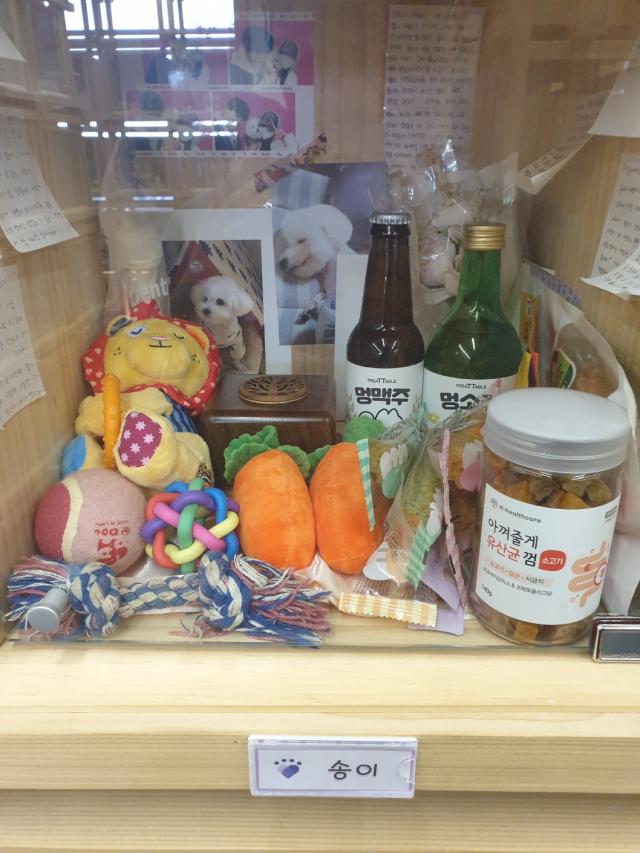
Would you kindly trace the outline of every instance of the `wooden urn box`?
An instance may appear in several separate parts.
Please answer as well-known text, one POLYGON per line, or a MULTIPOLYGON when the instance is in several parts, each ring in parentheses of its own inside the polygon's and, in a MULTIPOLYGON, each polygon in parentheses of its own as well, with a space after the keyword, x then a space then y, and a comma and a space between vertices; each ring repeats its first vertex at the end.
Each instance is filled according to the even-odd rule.
POLYGON ((209 446, 216 485, 224 484, 224 450, 232 439, 246 433, 253 434, 268 423, 276 426, 281 444, 297 445, 307 452, 335 441, 335 392, 333 379, 326 376, 252 375, 230 372, 222 378, 200 419, 200 431, 209 446))

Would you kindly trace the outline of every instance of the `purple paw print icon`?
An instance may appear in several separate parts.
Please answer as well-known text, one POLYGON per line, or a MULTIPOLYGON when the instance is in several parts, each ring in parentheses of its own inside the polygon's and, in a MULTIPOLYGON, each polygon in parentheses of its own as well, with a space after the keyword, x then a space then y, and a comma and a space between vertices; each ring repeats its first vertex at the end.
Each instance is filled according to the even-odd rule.
POLYGON ((283 759, 274 761, 274 764, 283 777, 287 779, 291 779, 294 776, 301 770, 302 762, 297 760, 297 762, 293 759, 283 759))

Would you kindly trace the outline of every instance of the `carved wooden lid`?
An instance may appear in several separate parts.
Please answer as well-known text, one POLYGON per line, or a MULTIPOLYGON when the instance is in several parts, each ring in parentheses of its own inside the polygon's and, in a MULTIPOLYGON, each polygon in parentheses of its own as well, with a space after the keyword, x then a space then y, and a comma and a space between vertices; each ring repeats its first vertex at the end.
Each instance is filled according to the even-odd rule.
POLYGON ((307 388, 302 378, 297 376, 283 375, 256 375, 242 384, 239 389, 239 396, 247 402, 267 405, 291 403, 304 399, 307 395, 307 388))

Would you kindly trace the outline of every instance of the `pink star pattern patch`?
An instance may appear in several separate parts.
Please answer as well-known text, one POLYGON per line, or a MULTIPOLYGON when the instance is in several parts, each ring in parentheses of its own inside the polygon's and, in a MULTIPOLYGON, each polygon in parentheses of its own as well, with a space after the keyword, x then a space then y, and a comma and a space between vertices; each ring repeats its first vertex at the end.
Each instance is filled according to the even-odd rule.
POLYGON ((121 461, 130 468, 139 468, 149 463, 153 454, 161 442, 162 434, 160 426, 147 416, 138 412, 129 412, 125 417, 121 438, 118 444, 117 451, 121 461))

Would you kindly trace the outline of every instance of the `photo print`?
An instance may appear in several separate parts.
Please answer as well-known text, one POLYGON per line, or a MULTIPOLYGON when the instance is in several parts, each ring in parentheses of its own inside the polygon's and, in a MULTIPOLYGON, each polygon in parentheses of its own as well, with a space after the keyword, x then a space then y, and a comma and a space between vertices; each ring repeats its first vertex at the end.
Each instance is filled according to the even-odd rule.
POLYGON ((384 186, 385 168, 383 163, 356 163, 352 164, 324 164, 296 170, 271 188, 274 236, 276 316, 268 316, 267 322, 276 324, 280 346, 333 344, 335 340, 335 327, 338 257, 342 255, 367 255, 369 248, 369 219, 374 207, 374 199, 384 186))
POLYGON ((185 210, 174 213, 163 234, 163 251, 169 279, 169 293, 171 314, 202 326, 210 331, 219 347, 225 372, 259 373, 264 369, 263 269, 263 240, 258 233, 251 234, 251 228, 242 228, 238 214, 245 214, 254 219, 257 212, 269 215, 267 211, 199 211, 185 210), (221 227, 225 213, 233 216, 235 227, 221 227), (247 232, 247 238, 233 236, 247 232))
POLYGON ((239 151, 258 152, 264 156, 282 156, 296 152, 299 146, 296 134, 296 112, 295 95, 291 92, 263 92, 244 89, 233 89, 212 92, 212 105, 214 134, 208 137, 209 146, 219 151, 235 152, 239 151))
POLYGON ((128 121, 137 123, 126 132, 135 136, 136 152, 153 156, 190 157, 248 157, 277 158, 294 153, 312 141, 315 135, 314 118, 314 22, 312 13, 270 13, 245 15, 235 19, 233 30, 222 35, 214 50, 208 46, 185 45, 177 40, 158 52, 138 53, 134 50, 119 58, 120 77, 128 121))
MULTIPOLYGON (((259 13, 237 18, 235 24, 235 48, 228 55, 227 80, 215 79, 211 82, 270 87, 279 86, 312 86, 314 82, 314 30, 313 15, 306 13, 270 13, 265 15, 259 13)), ((219 73, 217 69, 212 72, 215 76, 219 73)))

